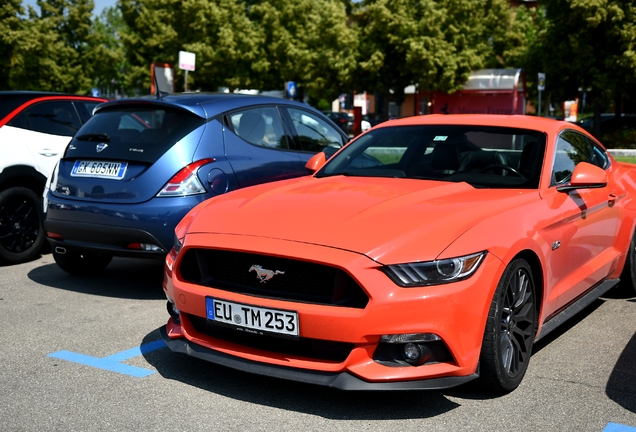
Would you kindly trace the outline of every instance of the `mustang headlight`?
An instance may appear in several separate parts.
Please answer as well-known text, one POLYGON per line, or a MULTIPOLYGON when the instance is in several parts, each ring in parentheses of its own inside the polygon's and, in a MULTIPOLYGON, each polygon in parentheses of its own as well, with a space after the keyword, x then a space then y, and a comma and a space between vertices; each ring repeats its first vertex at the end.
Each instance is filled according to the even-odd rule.
POLYGON ((432 261, 390 265, 385 266, 381 269, 399 286, 408 287, 435 285, 459 281, 468 278, 476 271, 486 254, 486 251, 461 257, 432 261))

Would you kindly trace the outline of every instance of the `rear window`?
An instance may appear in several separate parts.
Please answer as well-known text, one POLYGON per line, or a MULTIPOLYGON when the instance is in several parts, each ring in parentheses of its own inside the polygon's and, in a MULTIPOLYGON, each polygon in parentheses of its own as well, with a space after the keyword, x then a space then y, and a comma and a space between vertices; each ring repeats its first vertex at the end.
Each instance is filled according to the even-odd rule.
POLYGON ((153 107, 138 107, 122 109, 118 107, 113 109, 101 110, 86 123, 77 134, 67 150, 66 157, 95 157, 95 143, 106 143, 110 150, 99 156, 104 158, 119 159, 153 163, 177 142, 204 123, 203 119, 182 111, 153 107))

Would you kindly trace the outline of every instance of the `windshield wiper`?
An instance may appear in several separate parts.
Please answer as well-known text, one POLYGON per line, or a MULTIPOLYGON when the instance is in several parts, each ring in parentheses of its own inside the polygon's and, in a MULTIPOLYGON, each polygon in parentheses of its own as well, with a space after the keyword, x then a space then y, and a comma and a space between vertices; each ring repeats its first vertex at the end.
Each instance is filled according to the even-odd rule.
POLYGON ((76 140, 89 141, 93 141, 108 142, 112 141, 108 134, 102 132, 102 133, 83 134, 75 137, 76 140))

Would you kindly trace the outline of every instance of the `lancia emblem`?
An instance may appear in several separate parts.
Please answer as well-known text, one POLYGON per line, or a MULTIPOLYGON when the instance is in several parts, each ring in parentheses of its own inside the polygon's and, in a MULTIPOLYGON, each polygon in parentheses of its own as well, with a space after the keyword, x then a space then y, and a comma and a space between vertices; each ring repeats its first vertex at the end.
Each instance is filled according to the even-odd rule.
POLYGON ((249 272, 254 271, 256 272, 257 277, 262 284, 269 280, 276 275, 285 273, 284 271, 263 269, 261 265, 254 264, 250 267, 249 272))
POLYGON ((109 146, 105 143, 100 143, 96 145, 96 150, 99 154, 101 152, 109 146))

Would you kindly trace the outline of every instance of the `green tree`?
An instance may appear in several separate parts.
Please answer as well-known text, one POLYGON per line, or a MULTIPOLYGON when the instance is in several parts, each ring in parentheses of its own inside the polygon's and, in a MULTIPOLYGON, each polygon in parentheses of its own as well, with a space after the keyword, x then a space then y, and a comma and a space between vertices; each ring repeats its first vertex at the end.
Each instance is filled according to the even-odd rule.
POLYGON ((115 7, 109 7, 104 9, 98 18, 94 19, 91 38, 91 48, 85 59, 92 64, 92 80, 95 87, 100 88, 103 95, 111 96, 117 91, 123 95, 132 93, 133 89, 127 87, 125 78, 128 68, 125 50, 121 42, 120 34, 127 29, 120 10, 115 7))
MULTIPOLYGON (((196 54, 196 71, 190 75, 191 87, 206 90, 216 90, 219 86, 240 87, 251 87, 252 70, 259 69, 257 54, 261 38, 256 24, 251 22, 247 16, 246 4, 232 0, 120 0, 120 6, 127 29, 121 34, 130 68, 127 78, 127 85, 150 89, 150 78, 149 71, 151 63, 168 63, 177 66, 179 51, 190 51, 196 54)), ((178 89, 183 89, 182 72, 177 69, 178 89)))
POLYGON ((505 54, 508 46, 501 43, 507 34, 498 29, 500 25, 511 23, 513 14, 507 0, 489 0, 478 2, 471 0, 367 0, 358 5, 353 15, 360 29, 360 59, 356 85, 357 89, 385 93, 392 92, 396 102, 402 103, 404 88, 412 84, 418 84, 420 88, 452 92, 462 87, 471 72, 492 63, 496 56, 505 54))
POLYGON ((357 30, 348 24, 347 9, 348 3, 340 0, 270 0, 256 3, 248 9, 251 21, 259 24, 260 33, 263 37, 260 49, 260 62, 254 71, 261 88, 270 89, 282 89, 285 81, 293 81, 313 99, 317 100, 322 98, 333 99, 342 92, 350 88, 357 60, 358 40, 357 30))
POLYGON ((532 46, 529 57, 546 72, 546 88, 556 100, 565 100, 579 96, 579 88, 590 88, 595 112, 595 134, 600 135, 600 112, 614 104, 617 114, 621 111, 622 96, 636 89, 636 4, 631 0, 546 0, 541 3, 545 9, 545 24, 539 33, 537 43, 532 46))
POLYGON ((16 47, 21 33, 22 19, 19 17, 25 12, 21 5, 21 0, 6 0, 0 7, 0 58, 5 59, 0 65, 0 90, 11 90, 10 81, 11 72, 13 65, 16 47))
POLYGON ((88 52, 93 4, 93 0, 38 0, 37 4, 40 9, 40 15, 30 6, 27 19, 23 20, 15 38, 14 54, 12 59, 9 80, 9 88, 84 93, 89 92, 91 85, 91 65, 82 57, 88 52))

